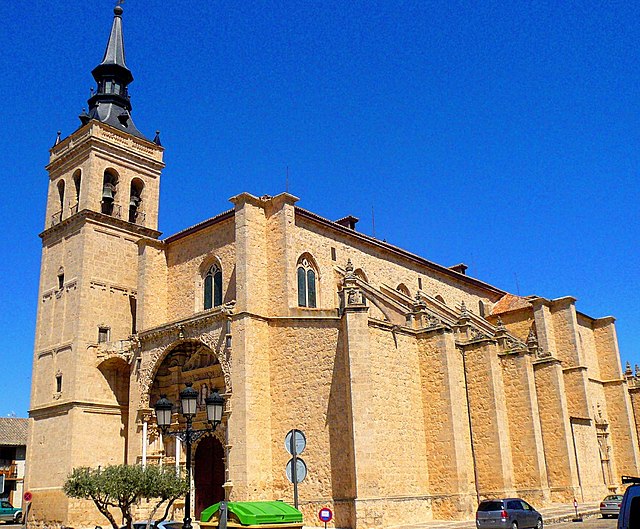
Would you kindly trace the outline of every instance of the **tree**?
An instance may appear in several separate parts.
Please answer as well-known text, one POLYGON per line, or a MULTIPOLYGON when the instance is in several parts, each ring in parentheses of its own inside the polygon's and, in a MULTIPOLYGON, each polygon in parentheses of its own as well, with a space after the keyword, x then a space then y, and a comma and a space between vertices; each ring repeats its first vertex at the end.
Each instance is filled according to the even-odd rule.
POLYGON ((114 529, 120 528, 109 508, 115 508, 119 509, 128 529, 132 528, 132 507, 142 500, 157 500, 153 509, 151 519, 155 516, 156 512, 166 503, 163 517, 156 521, 161 521, 165 519, 172 504, 180 497, 184 496, 188 489, 186 480, 176 475, 174 469, 150 465, 144 468, 137 465, 114 465, 95 469, 84 467, 75 468, 64 483, 64 491, 67 496, 74 498, 92 500, 101 514, 107 518, 114 529))

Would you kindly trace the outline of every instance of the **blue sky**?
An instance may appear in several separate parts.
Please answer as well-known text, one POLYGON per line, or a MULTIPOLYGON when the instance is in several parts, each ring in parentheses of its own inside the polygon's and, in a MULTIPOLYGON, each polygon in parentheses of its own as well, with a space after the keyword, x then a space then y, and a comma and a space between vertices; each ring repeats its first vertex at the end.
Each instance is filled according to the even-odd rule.
MULTIPOLYGON (((166 236, 231 207, 228 198, 244 190, 258 195, 284 192, 288 165, 290 192, 301 198, 299 205, 334 220, 350 213, 360 218, 359 231, 373 234, 372 210, 375 214, 375 236, 445 265, 467 262, 470 274, 510 292, 554 298, 570 294, 578 298, 578 310, 595 317, 616 315, 622 360, 640 363, 638 295, 640 172, 640 5, 632 2, 493 2, 333 1, 171 2, 128 0, 123 6, 127 62, 136 79, 130 87, 135 125, 150 137, 160 128, 167 166, 161 180, 160 228, 166 236)), ((93 82, 90 71, 101 60, 111 24, 113 1, 36 2, 3 2, 0 9, 5 31, 0 32, 3 116, 0 137, 1 271, 0 318, 0 415, 27 415, 40 256, 40 233, 44 225, 48 153, 58 129, 66 136, 75 130, 93 82)))

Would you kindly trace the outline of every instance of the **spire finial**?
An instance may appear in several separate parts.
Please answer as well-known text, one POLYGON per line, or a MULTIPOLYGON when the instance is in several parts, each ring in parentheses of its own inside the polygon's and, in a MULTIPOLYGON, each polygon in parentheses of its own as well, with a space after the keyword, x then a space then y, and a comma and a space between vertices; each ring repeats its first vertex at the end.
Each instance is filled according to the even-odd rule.
POLYGON ((59 130, 58 129, 57 134, 53 147, 57 146, 60 143, 61 139, 61 131, 59 130))
POLYGON ((152 142, 159 146, 162 146, 160 139, 160 130, 156 130, 156 134, 152 142))
MULTIPOLYGON (((122 16, 123 10, 121 6, 123 0, 118 0, 113 10, 114 16, 109 37, 102 61, 93 69, 92 74, 97 84, 96 92, 92 92, 89 101, 89 119, 95 119, 137 137, 146 139, 143 134, 139 132, 131 120, 131 104, 127 86, 133 81, 133 76, 126 64, 122 16)), ((86 120, 81 117, 83 124, 86 120)))

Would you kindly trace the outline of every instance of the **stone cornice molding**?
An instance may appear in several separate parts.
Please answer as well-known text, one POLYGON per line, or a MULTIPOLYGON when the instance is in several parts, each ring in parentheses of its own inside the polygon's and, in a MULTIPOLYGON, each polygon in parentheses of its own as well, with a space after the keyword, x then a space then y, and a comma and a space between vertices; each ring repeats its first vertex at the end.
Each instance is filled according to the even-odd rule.
POLYGON ((39 234, 44 244, 50 244, 55 241, 55 237, 59 237, 66 236, 69 229, 74 227, 81 228, 83 224, 93 223, 125 232, 128 235, 136 235, 140 237, 157 238, 161 235, 161 232, 114 217, 86 209, 83 209, 77 213, 68 217, 51 227, 46 229, 39 234))
POLYGON ((79 157, 88 149, 92 147, 106 146, 127 159, 135 157, 148 167, 149 165, 154 166, 160 171, 165 166, 161 159, 164 148, 152 142, 126 134, 111 126, 95 121, 91 121, 50 149, 50 163, 45 167, 49 172, 56 171, 58 167, 66 161, 75 157, 79 157))
MULTIPOLYGON (((211 323, 225 320, 234 316, 233 308, 234 302, 202 312, 190 317, 170 322, 161 326, 142 331, 138 333, 137 338, 142 345, 149 341, 180 334, 187 330, 209 327, 211 323)), ((243 313, 237 313, 236 317, 243 313)))
POLYGON ((59 402, 51 405, 44 405, 29 409, 29 417, 40 419, 64 414, 73 409, 79 409, 96 413, 100 413, 112 415, 118 415, 129 407, 116 404, 99 403, 75 400, 59 402))

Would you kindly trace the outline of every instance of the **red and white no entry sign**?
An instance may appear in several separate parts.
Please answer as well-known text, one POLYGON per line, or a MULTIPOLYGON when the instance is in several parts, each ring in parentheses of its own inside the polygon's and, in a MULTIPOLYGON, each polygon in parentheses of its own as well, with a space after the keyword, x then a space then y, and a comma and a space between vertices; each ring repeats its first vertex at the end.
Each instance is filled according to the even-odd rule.
POLYGON ((323 508, 319 510, 318 516, 320 520, 321 521, 326 523, 332 520, 333 514, 330 508, 323 508))

